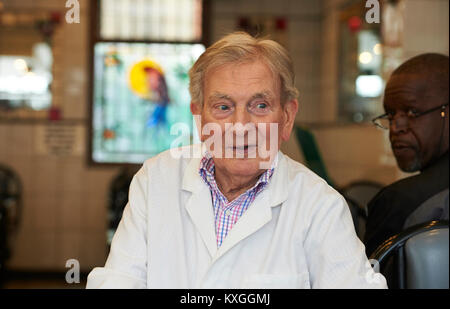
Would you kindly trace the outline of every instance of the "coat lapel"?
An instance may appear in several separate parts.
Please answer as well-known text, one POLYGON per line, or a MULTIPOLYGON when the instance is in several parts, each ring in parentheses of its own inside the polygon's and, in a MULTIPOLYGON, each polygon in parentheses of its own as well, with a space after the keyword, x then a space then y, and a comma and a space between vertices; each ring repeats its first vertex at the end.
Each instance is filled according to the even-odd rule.
POLYGON ((288 198, 288 189, 289 183, 286 159, 280 151, 277 158, 278 162, 271 180, 265 189, 258 195, 249 208, 238 221, 227 236, 219 249, 217 249, 214 216, 214 212, 211 199, 211 194, 209 188, 202 180, 198 173, 199 164, 201 159, 197 158, 191 159, 186 168, 183 178, 182 189, 192 193, 185 206, 186 210, 194 224, 210 254, 213 259, 213 263, 240 241, 257 231, 272 219, 272 208, 281 204, 288 198))
POLYGON ((288 175, 284 157, 280 152, 278 158, 278 163, 271 180, 268 185, 256 198, 247 210, 228 234, 218 251, 213 262, 218 259, 240 241, 259 230, 261 228, 272 219, 272 208, 280 205, 287 199, 288 193, 288 175))
POLYGON ((192 193, 185 206, 186 210, 199 233, 212 259, 216 254, 217 248, 215 233, 214 213, 211 198, 211 194, 207 185, 202 180, 198 173, 198 169, 201 159, 195 158, 190 160, 187 167, 183 178, 182 189, 192 193))

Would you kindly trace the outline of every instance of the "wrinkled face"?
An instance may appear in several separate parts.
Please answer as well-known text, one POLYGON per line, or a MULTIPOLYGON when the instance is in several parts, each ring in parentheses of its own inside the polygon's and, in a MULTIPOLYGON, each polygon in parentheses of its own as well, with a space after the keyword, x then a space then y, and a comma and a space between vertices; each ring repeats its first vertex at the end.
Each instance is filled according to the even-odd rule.
POLYGON ((408 119, 406 116, 408 110, 416 112, 423 112, 430 109, 447 103, 448 96, 442 96, 442 93, 432 90, 423 76, 402 73, 392 76, 386 87, 384 101, 384 108, 387 113, 391 113, 394 117, 390 124, 389 136, 393 152, 397 161, 399 168, 406 172, 412 172, 420 170, 424 168, 437 157, 443 153, 448 147, 448 116, 442 118, 439 110, 427 114, 414 119, 408 119))
POLYGON ((204 100, 203 105, 192 103, 191 108, 193 114, 200 114, 202 130, 201 139, 205 142, 214 140, 213 151, 213 155, 216 168, 224 170, 233 175, 240 176, 250 176, 260 174, 262 169, 266 169, 278 151, 281 143, 289 138, 297 108, 297 100, 284 103, 283 108, 280 101, 280 82, 263 62, 257 61, 249 63, 225 64, 206 73, 203 94, 204 100))

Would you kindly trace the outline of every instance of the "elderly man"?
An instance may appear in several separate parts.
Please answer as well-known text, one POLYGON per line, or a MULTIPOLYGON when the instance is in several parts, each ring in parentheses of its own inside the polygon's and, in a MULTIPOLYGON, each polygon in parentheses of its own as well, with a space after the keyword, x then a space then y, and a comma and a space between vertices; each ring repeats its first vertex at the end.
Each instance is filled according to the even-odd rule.
POLYGON ((176 157, 171 150, 148 160, 134 178, 130 188, 129 201, 113 241, 105 267, 94 269, 89 275, 87 287, 170 288, 386 288, 385 279, 379 274, 375 274, 366 257, 364 247, 355 234, 350 213, 343 198, 320 178, 303 166, 279 152, 280 143, 289 139, 298 106, 292 63, 285 49, 274 41, 254 38, 244 33, 234 33, 225 37, 207 49, 190 70, 191 112, 199 118, 198 124, 203 146, 199 157, 186 155, 196 153, 197 146, 190 146, 184 156, 176 157))
POLYGON ((448 116, 449 92, 449 60, 448 56, 437 54, 422 54, 407 61, 396 69, 391 76, 386 86, 384 101, 385 114, 373 120, 379 126, 389 130, 389 136, 393 152, 400 169, 406 172, 420 172, 420 174, 398 181, 380 191, 368 205, 369 214, 365 237, 366 251, 369 256, 385 240, 410 226, 432 220, 448 219, 448 213, 449 175, 448 171, 449 157, 449 120, 448 116))

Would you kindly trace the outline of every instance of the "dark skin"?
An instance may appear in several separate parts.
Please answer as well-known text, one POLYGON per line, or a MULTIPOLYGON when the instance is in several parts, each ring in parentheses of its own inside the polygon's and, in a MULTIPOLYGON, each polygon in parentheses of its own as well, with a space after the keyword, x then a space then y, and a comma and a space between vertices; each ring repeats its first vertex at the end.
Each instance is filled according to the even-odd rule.
POLYGON ((386 86, 384 102, 384 108, 387 113, 392 113, 394 117, 390 125, 389 136, 393 152, 397 161, 399 168, 407 172, 411 172, 422 170, 428 166, 448 150, 449 142, 449 128, 448 105, 445 110, 445 117, 441 118, 441 111, 438 110, 414 119, 409 119, 405 116, 408 110, 412 110, 420 112, 448 103, 448 86, 446 91, 431 82, 427 76, 410 73, 399 73, 391 76, 386 86))

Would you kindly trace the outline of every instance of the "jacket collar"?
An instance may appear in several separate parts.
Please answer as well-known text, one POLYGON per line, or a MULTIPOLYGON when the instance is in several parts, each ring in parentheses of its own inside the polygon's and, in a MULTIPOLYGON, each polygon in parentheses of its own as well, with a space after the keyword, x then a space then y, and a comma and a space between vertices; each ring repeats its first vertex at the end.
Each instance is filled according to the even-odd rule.
POLYGON ((183 176, 182 185, 182 189, 192 193, 185 206, 187 211, 204 242, 212 258, 216 260, 241 240, 255 232, 271 220, 272 216, 271 208, 280 205, 287 199, 289 184, 287 163, 284 155, 279 150, 276 160, 276 166, 270 182, 262 192, 257 196, 255 200, 249 208, 238 221, 225 239, 218 251, 216 244, 214 214, 209 188, 204 182, 199 174, 199 168, 201 157, 191 158, 187 165, 183 176))

